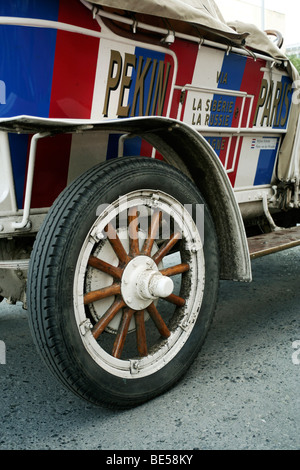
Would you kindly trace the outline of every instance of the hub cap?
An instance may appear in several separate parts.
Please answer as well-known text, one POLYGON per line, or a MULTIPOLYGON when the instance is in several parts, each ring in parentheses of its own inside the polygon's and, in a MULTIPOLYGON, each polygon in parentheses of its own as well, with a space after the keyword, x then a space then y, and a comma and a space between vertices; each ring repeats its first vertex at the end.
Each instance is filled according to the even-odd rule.
POLYGON ((143 256, 138 256, 129 262, 124 270, 121 281, 121 293, 127 306, 135 310, 141 310, 147 308, 152 302, 160 297, 165 298, 172 294, 174 287, 172 279, 160 273, 156 264, 150 257, 141 255, 143 256))

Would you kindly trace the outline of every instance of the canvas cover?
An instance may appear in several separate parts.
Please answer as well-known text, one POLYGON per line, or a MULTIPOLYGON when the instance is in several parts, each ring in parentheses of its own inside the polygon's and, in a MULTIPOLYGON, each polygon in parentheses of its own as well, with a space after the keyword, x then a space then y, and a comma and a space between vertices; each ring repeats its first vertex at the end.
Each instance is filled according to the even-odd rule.
POLYGON ((169 19, 196 24, 218 31, 220 35, 224 35, 233 40, 239 41, 243 40, 244 36, 237 33, 230 27, 226 25, 221 13, 214 0, 143 0, 139 1, 135 0, 127 0, 123 1, 115 0, 90 0, 91 3, 107 7, 115 8, 169 19))
POLYGON ((270 55, 275 58, 284 59, 285 55, 268 38, 266 34, 254 26, 239 22, 226 23, 222 14, 217 4, 214 0, 144 0, 140 1, 134 0, 125 0, 120 2, 120 0, 89 0, 90 3, 106 7, 150 15, 200 26, 212 31, 216 34, 226 38, 231 41, 241 44, 241 43, 256 50, 262 51, 270 55))

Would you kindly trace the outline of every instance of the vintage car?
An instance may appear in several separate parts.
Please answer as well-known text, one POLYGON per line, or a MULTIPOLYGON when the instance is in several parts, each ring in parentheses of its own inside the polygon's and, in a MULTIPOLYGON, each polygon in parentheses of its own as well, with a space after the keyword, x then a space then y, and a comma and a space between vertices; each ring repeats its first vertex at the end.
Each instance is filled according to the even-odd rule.
POLYGON ((33 338, 45 362, 57 378, 77 395, 97 405, 120 407, 136 406, 166 391, 182 377, 200 350, 214 314, 220 280, 251 282, 251 259, 299 244, 299 111, 298 74, 282 51, 280 34, 272 31, 267 34, 251 25, 238 22, 226 24, 214 0, 124 0, 27 0, 0 0, 0 295, 11 302, 21 301, 28 314, 33 338))

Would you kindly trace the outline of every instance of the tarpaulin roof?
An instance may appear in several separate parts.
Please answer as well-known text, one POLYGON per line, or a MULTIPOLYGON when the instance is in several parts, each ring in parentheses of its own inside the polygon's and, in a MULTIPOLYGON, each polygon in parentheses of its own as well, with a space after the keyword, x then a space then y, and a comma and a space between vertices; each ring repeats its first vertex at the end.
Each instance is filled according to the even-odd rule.
POLYGON ((239 42, 243 41, 247 34, 235 32, 231 27, 227 25, 219 9, 214 0, 144 0, 140 1, 134 0, 89 0, 90 3, 113 8, 154 16, 162 18, 190 23, 197 25, 203 26, 220 34, 234 41, 239 42))
POLYGON ((227 24, 219 8, 214 0, 144 0, 140 1, 134 0, 87 0, 92 4, 108 7, 115 9, 133 12, 176 21, 198 26, 203 28, 238 44, 243 44, 252 49, 263 52, 277 59, 285 60, 286 56, 283 53, 268 37, 263 31, 251 24, 235 21, 228 23, 227 24))

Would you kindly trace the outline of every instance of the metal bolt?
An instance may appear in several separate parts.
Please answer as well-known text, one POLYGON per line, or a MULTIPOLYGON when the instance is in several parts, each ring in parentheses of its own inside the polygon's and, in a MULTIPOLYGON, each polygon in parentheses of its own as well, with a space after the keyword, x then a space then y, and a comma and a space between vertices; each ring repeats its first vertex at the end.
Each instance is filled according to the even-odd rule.
POLYGON ((189 325, 189 324, 186 320, 184 321, 180 324, 181 329, 185 331, 186 331, 189 325))
POLYGON ((79 327, 80 327, 80 330, 83 336, 85 336, 87 332, 91 330, 92 329, 92 325, 89 319, 87 319, 81 323, 79 327))
POLYGON ((192 252, 193 253, 197 253, 195 252, 199 251, 199 246, 195 243, 193 243, 188 246, 188 250, 192 252))
POLYGON ((135 374, 138 373, 139 363, 138 361, 130 361, 130 370, 131 374, 135 374))

